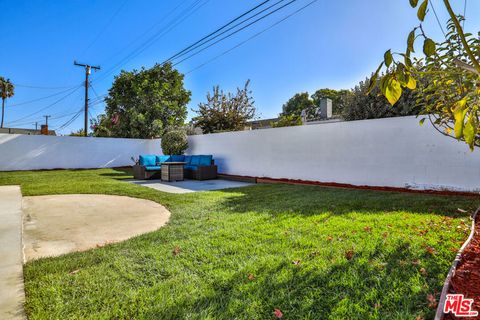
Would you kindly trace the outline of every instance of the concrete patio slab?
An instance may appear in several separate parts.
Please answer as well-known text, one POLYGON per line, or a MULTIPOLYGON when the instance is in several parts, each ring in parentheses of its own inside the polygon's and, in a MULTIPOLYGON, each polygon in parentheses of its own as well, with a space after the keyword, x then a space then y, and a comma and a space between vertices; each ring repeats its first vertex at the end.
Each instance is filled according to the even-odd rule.
POLYGON ((10 320, 11 319, 25 319, 23 305, 25 300, 23 278, 22 234, 22 213, 21 209, 22 199, 21 191, 19 186, 2 186, 0 189, 0 319, 10 320))
POLYGON ((236 188, 250 186, 254 184, 250 183, 235 181, 225 180, 219 179, 213 180, 206 180, 202 181, 194 180, 189 180, 170 182, 166 182, 159 180, 126 180, 132 183, 155 189, 163 192, 180 194, 187 193, 205 191, 222 190, 220 189, 236 188))
POLYGON ((24 197, 23 201, 24 223, 23 241, 25 258, 27 261, 43 257, 56 256, 72 252, 86 250, 107 244, 122 241, 140 234, 154 231, 166 224, 170 216, 170 212, 164 207, 157 203, 152 201, 122 196, 100 195, 82 195, 63 195, 24 197))

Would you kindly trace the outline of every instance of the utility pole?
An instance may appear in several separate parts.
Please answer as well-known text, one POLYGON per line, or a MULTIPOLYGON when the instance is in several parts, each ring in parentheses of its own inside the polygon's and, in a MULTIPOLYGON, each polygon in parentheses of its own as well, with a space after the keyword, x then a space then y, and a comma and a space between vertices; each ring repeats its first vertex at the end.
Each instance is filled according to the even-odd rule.
POLYGON ((48 128, 48 118, 52 117, 50 116, 52 115, 46 115, 42 116, 45 117, 45 124, 48 128))
POLYGON ((88 135, 88 96, 89 80, 89 76, 91 73, 91 69, 98 70, 100 70, 100 66, 93 66, 86 64, 81 64, 74 61, 74 65, 76 66, 80 66, 85 68, 86 75, 85 80, 85 106, 84 110, 85 114, 84 117, 84 134, 86 138, 88 135))

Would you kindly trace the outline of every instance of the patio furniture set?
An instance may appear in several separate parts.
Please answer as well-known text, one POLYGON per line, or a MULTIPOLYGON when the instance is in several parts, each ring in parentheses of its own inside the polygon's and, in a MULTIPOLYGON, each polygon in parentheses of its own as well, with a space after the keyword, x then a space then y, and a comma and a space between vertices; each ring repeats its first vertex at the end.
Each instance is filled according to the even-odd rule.
POLYGON ((181 181, 185 179, 205 180, 217 178, 217 166, 216 166, 212 155, 140 155, 139 158, 138 164, 133 166, 134 178, 142 180, 159 178, 164 181, 181 181))

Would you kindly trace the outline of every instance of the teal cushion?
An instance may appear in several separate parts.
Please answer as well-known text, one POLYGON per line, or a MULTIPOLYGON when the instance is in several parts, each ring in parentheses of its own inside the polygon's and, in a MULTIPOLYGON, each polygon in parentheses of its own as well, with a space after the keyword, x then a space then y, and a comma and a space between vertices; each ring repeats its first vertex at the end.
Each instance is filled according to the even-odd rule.
POLYGON ((185 156, 183 155, 172 155, 170 159, 170 162, 184 162, 185 156))
POLYGON ((146 171, 159 171, 161 170, 161 166, 147 166, 145 167, 146 171))
POLYGON ((155 166, 156 164, 156 156, 154 155, 140 155, 139 158, 139 164, 142 166, 155 166))
POLYGON ((170 156, 168 155, 163 155, 159 156, 156 156, 156 163, 154 165, 158 164, 159 163, 168 162, 170 160, 170 156))
POLYGON ((185 164, 184 169, 196 171, 198 168, 198 166, 194 165, 186 165, 185 164))
POLYGON ((193 156, 188 155, 184 157, 184 162, 186 162, 186 164, 190 164, 192 157, 193 156))
POLYGON ((199 165, 204 166, 209 166, 211 165, 212 157, 213 159, 212 155, 201 155, 199 161, 199 165))
POLYGON ((190 162, 190 165, 199 165, 200 163, 200 156, 194 155, 193 155, 190 162))

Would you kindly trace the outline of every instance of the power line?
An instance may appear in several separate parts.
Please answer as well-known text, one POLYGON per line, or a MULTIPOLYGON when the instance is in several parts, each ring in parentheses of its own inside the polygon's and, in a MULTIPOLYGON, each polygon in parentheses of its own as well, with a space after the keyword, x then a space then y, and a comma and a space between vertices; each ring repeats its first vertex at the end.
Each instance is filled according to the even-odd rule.
POLYGON ((109 69, 100 77, 93 81, 99 81, 104 79, 117 69, 119 67, 130 61, 132 59, 136 57, 147 49, 162 37, 197 11, 206 4, 209 0, 204 1, 200 0, 195 0, 193 4, 189 8, 185 9, 178 15, 174 18, 163 28, 158 31, 150 37, 144 42, 116 64, 109 69))
POLYGON ((239 16, 230 21, 221 27, 212 32, 206 36, 187 47, 166 60, 165 62, 171 60, 175 58, 180 54, 196 45, 206 39, 217 33, 233 23, 237 21, 243 17, 254 11, 265 4, 272 0, 266 0, 255 6, 239 16))
POLYGON ((113 21, 115 17, 116 17, 127 2, 129 0, 124 0, 110 18, 104 26, 97 34, 96 36, 84 50, 81 54, 81 56, 85 54, 96 42, 110 25, 113 21))
POLYGON ((83 108, 81 108, 77 113, 63 124, 53 130, 57 130, 55 131, 61 130, 68 126, 72 123, 82 114, 83 110, 83 108))
POLYGON ((175 66, 197 55, 207 49, 228 38, 247 28, 252 25, 262 20, 287 6, 292 4, 299 0, 291 0, 291 1, 268 13, 248 24, 239 29, 238 29, 214 42, 211 44, 203 48, 181 60, 173 64, 173 66, 175 66))
POLYGON ((35 89, 51 90, 66 89, 72 88, 74 86, 56 86, 52 87, 44 86, 39 86, 29 85, 14 83, 15 88, 16 87, 19 87, 35 89))
POLYGON ((435 16, 437 23, 439 26, 444 36, 445 38, 446 36, 446 34, 441 23, 434 6, 433 3, 433 1, 431 1, 429 2, 435 16))
POLYGON ((133 40, 134 41, 131 41, 125 46, 121 49, 103 61, 102 60, 102 64, 106 64, 107 62, 112 60, 112 58, 124 51, 132 45, 137 42, 157 26, 163 22, 181 6, 182 6, 185 1, 182 1, 165 15, 161 17, 161 18, 133 40))
POLYGON ((40 109, 35 112, 29 114, 25 116, 10 122, 9 123, 9 124, 13 124, 19 122, 23 120, 31 117, 55 105, 64 100, 68 97, 70 96, 80 88, 81 88, 81 84, 80 86, 78 86, 73 90, 64 96, 60 98, 54 102, 40 109))
POLYGON ((75 87, 70 87, 69 89, 58 92, 50 95, 38 98, 31 100, 18 103, 9 105, 9 107, 12 107, 24 105, 48 99, 52 97, 60 95, 69 91, 75 89, 75 87))
POLYGON ((293 16, 299 13, 319 0, 313 0, 280 20, 259 32, 255 34, 231 48, 227 50, 207 61, 201 64, 185 73, 185 75, 189 74, 216 60, 221 57, 227 54, 241 46, 251 40, 257 37, 278 25, 293 16))
MULTIPOLYGON (((279 0, 279 1, 268 7, 260 11, 236 24, 211 38, 203 42, 192 47, 192 48, 181 54, 176 54, 175 58, 179 58, 210 42, 215 39, 224 34, 232 30, 246 22, 267 11, 286 0, 279 0)), ((246 28, 255 23, 267 17, 268 17, 269 13, 248 25, 244 27, 246 28)), ((232 34, 225 37, 216 42, 210 46, 206 47, 206 49, 223 40, 236 33, 232 33, 232 34)), ((173 58, 169 58, 161 64, 163 64, 167 62, 173 58)), ((286 6, 292 3, 291 1, 284 6, 286 6)), ((244 28, 237 30, 238 32, 244 29, 244 28)), ((273 11, 269 14, 272 14, 276 11, 273 11)), ((279 10, 284 7, 280 7, 279 10)), ((198 51, 200 52, 205 49, 198 51)))

